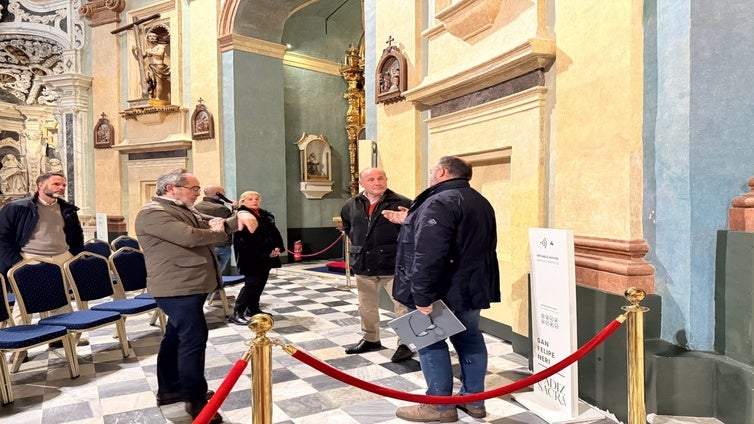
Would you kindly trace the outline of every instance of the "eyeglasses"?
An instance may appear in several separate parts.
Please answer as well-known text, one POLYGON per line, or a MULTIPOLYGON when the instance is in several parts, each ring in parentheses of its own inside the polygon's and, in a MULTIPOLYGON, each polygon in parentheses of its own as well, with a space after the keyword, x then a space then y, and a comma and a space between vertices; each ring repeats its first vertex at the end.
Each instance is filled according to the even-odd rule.
POLYGON ((186 188, 196 193, 199 193, 201 189, 201 187, 199 186, 185 187, 187 186, 175 186, 178 188, 186 188))
POLYGON ((424 337, 428 335, 430 331, 436 330, 437 329, 437 325, 433 322, 431 315, 425 315, 429 320, 430 323, 424 330, 417 333, 414 328, 414 327, 411 322, 414 317, 413 315, 409 317, 409 326, 414 335, 418 337, 424 337))

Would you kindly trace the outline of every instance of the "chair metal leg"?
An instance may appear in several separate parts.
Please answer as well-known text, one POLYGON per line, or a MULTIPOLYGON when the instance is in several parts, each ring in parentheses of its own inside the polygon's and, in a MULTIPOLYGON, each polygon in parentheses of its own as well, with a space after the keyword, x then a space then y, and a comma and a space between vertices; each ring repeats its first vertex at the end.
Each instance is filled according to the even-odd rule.
POLYGON ((125 325, 124 321, 122 318, 116 321, 116 326, 119 337, 121 344, 124 359, 125 358, 129 357, 130 353, 129 348, 129 343, 127 337, 125 325))
POLYGON ((16 351, 12 357, 12 362, 11 373, 17 373, 20 368, 23 363, 23 362, 27 356, 27 352, 26 350, 22 350, 20 351, 16 351))
POLYGON ((7 404, 13 402, 14 398, 11 384, 12 384, 7 362, 5 359, 5 353, 1 351, 2 355, 2 364, 0 364, 0 392, 2 399, 2 404, 7 404))
POLYGON ((73 333, 69 333, 62 339, 65 355, 67 359, 69 367, 70 375, 72 379, 79 377, 80 373, 77 353, 76 352, 76 346, 74 342, 76 338, 71 334, 73 333))
POLYGON ((221 302, 223 307, 224 313, 226 318, 230 316, 232 312, 228 304, 226 293, 223 287, 218 290, 220 292, 221 302))
POLYGON ((159 316, 160 323, 160 327, 162 331, 163 335, 165 333, 166 329, 166 316, 164 312, 160 309, 156 309, 155 315, 159 316))
MULTIPOLYGON (((158 313, 156 309, 155 312, 153 312, 149 325, 152 326, 154 326, 158 318, 162 320, 162 317, 158 316, 158 313)), ((163 333, 164 331, 164 324, 163 326, 163 333)))

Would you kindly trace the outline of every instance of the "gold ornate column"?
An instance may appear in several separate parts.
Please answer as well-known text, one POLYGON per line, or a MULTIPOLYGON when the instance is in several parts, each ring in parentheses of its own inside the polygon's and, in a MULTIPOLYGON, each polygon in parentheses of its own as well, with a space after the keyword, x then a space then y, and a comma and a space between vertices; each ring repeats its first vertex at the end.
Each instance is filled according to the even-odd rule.
POLYGON ((348 84, 348 88, 343 97, 347 100, 349 106, 346 115, 346 129, 348 137, 349 160, 350 170, 350 178, 349 187, 352 195, 358 194, 358 186, 359 168, 357 151, 359 135, 364 128, 365 122, 365 114, 364 101, 365 97, 364 88, 364 67, 363 52, 352 43, 346 53, 344 64, 340 69, 340 72, 348 84))

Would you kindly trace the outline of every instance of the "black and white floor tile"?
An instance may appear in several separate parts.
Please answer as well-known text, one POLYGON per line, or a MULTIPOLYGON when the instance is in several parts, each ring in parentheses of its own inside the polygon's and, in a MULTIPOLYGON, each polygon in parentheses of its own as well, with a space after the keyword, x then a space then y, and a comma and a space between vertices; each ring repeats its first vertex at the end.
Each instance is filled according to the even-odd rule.
MULTIPOLYGON (((30 359, 12 378, 15 397, 14 403, 0 407, 0 422, 55 424, 168 423, 183 424, 191 422, 181 403, 160 407, 156 406, 156 355, 161 338, 159 328, 150 326, 148 316, 128 318, 127 326, 132 354, 124 360, 111 328, 90 332, 90 345, 78 347, 81 376, 70 380, 62 349, 37 348, 29 352, 30 359)), ((416 358, 397 365, 390 361, 396 341, 396 335, 388 327, 381 336, 384 349, 362 355, 346 355, 343 348, 360 340, 356 290, 344 289, 345 277, 306 271, 302 265, 290 265, 273 272, 262 299, 263 309, 273 313, 274 325, 268 336, 294 346, 358 378, 397 390, 424 394, 425 383, 416 358)), ((362 391, 326 376, 294 358, 277 346, 273 346, 273 423, 318 424, 322 423, 355 424, 394 424, 406 422, 395 417, 395 408, 409 403, 362 391)), ((206 355, 206 374, 210 388, 217 389, 234 364, 249 348, 243 343, 255 336, 247 327, 226 323, 219 303, 205 308, 210 334, 206 355)), ((526 359, 514 353, 507 342, 487 336, 490 359, 487 388, 499 387, 529 374, 526 359)), ((465 423, 545 423, 507 396, 486 401, 488 416, 483 419, 474 419, 459 411, 459 421, 465 423)), ((246 368, 219 411, 227 423, 252 423, 250 368, 246 368)), ((394 317, 391 312, 383 311, 384 323, 394 317)), ((229 288, 228 295, 235 295, 240 286, 229 288)), ((615 423, 613 419, 605 418, 598 423, 615 423)))

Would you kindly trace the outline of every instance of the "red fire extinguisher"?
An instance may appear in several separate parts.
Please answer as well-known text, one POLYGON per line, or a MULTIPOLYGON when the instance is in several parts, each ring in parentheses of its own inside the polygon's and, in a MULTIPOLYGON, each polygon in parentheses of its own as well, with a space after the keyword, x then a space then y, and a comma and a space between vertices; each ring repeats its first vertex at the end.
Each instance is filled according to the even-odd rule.
POLYGON ((298 240, 294 242, 294 249, 293 251, 294 261, 300 261, 302 257, 302 255, 303 245, 301 240, 298 240))

